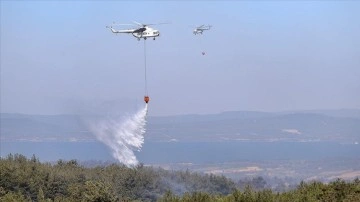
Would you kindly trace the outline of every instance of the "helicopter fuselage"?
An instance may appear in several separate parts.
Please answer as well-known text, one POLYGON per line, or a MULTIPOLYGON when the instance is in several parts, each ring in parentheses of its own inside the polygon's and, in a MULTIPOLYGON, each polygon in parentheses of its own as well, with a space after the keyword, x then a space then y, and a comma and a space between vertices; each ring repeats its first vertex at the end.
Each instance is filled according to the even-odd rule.
MULTIPOLYGON (((120 33, 124 33, 131 34, 136 38, 139 40, 142 38, 145 40, 148 38, 153 38, 154 41, 155 39, 155 38, 160 36, 160 32, 157 30, 152 28, 147 25, 136 22, 135 23, 140 27, 133 29, 128 29, 116 30, 111 26, 107 26, 112 32, 116 34, 120 33)), ((162 24, 166 24, 164 23, 159 23, 162 24)))
POLYGON ((160 36, 160 32, 159 31, 149 27, 143 27, 145 28, 140 28, 136 30, 133 33, 132 31, 132 35, 140 40, 142 38, 146 39, 145 40, 150 37, 151 39, 151 37, 155 39, 155 37, 156 37, 160 36))
POLYGON ((211 26, 212 25, 206 25, 208 26, 203 25, 199 27, 197 27, 197 28, 193 30, 193 34, 195 35, 199 34, 203 34, 203 31, 208 30, 210 30, 211 26))
POLYGON ((194 35, 198 34, 202 34, 203 32, 203 30, 199 29, 195 29, 193 32, 193 34, 196 34, 194 35))

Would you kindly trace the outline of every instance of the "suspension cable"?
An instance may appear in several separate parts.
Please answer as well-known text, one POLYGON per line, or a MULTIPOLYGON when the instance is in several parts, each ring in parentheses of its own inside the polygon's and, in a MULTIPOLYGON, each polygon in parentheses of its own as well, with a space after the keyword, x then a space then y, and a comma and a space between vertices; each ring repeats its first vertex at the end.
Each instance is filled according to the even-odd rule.
POLYGON ((145 95, 148 96, 147 81, 147 61, 146 54, 147 56, 146 51, 146 40, 144 40, 144 59, 145 75, 145 95))

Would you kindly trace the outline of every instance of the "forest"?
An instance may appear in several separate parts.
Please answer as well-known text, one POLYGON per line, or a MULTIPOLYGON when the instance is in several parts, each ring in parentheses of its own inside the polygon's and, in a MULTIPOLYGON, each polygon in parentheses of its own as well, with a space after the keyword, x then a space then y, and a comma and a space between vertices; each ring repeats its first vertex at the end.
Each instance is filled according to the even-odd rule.
POLYGON ((0 159, 0 201, 108 201, 136 201, 185 202, 210 201, 223 202, 242 201, 246 202, 259 201, 272 201, 276 202, 289 201, 342 201, 347 202, 354 201, 360 201, 360 180, 357 178, 351 181, 339 179, 329 183, 324 183, 316 181, 308 182, 302 182, 292 190, 284 192, 276 192, 270 189, 264 189, 264 180, 260 177, 254 178, 251 184, 241 181, 235 182, 225 177, 211 174, 202 174, 188 171, 171 171, 142 165, 132 168, 119 164, 113 164, 104 166, 84 167, 75 160, 59 160, 55 163, 40 162, 34 155, 30 158, 20 154, 11 154, 0 159))

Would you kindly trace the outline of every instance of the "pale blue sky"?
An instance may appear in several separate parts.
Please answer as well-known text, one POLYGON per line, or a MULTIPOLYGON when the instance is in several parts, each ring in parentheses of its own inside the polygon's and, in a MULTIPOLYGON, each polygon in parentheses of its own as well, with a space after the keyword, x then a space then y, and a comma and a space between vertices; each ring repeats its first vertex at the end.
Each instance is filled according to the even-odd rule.
POLYGON ((9 112, 39 114, 52 114, 75 113, 113 110, 119 112, 137 109, 143 105, 144 85, 143 44, 130 35, 114 35, 104 27, 115 21, 121 23, 129 23, 136 21, 147 23, 171 22, 171 24, 154 26, 162 34, 156 41, 148 40, 148 87, 150 98, 149 115, 202 114, 236 110, 274 111, 316 109, 360 108, 360 1, 231 1, 227 2, 221 1, 184 1, 127 1, 1 1, 1 112, 9 112), (211 24, 214 28, 200 37, 192 34, 192 25, 211 24), (204 57, 200 54, 203 50, 207 53, 204 57))

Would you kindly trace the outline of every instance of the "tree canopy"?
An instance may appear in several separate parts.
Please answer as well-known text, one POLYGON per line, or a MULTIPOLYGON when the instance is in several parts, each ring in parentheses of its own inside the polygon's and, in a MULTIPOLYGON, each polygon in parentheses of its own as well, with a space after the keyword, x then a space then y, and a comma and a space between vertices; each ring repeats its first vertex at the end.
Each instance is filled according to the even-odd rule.
POLYGON ((142 165, 132 168, 117 164, 87 168, 81 165, 75 160, 66 161, 58 160, 56 164, 42 163, 34 156, 29 159, 20 154, 10 155, 0 159, 0 201, 180 201, 281 201, 360 201, 360 180, 356 179, 350 182, 339 179, 327 184, 319 182, 301 182, 296 189, 280 193, 264 188, 265 180, 260 177, 254 178, 255 186, 242 186, 223 176, 195 173, 188 171, 169 171, 159 168, 155 168, 142 165))

